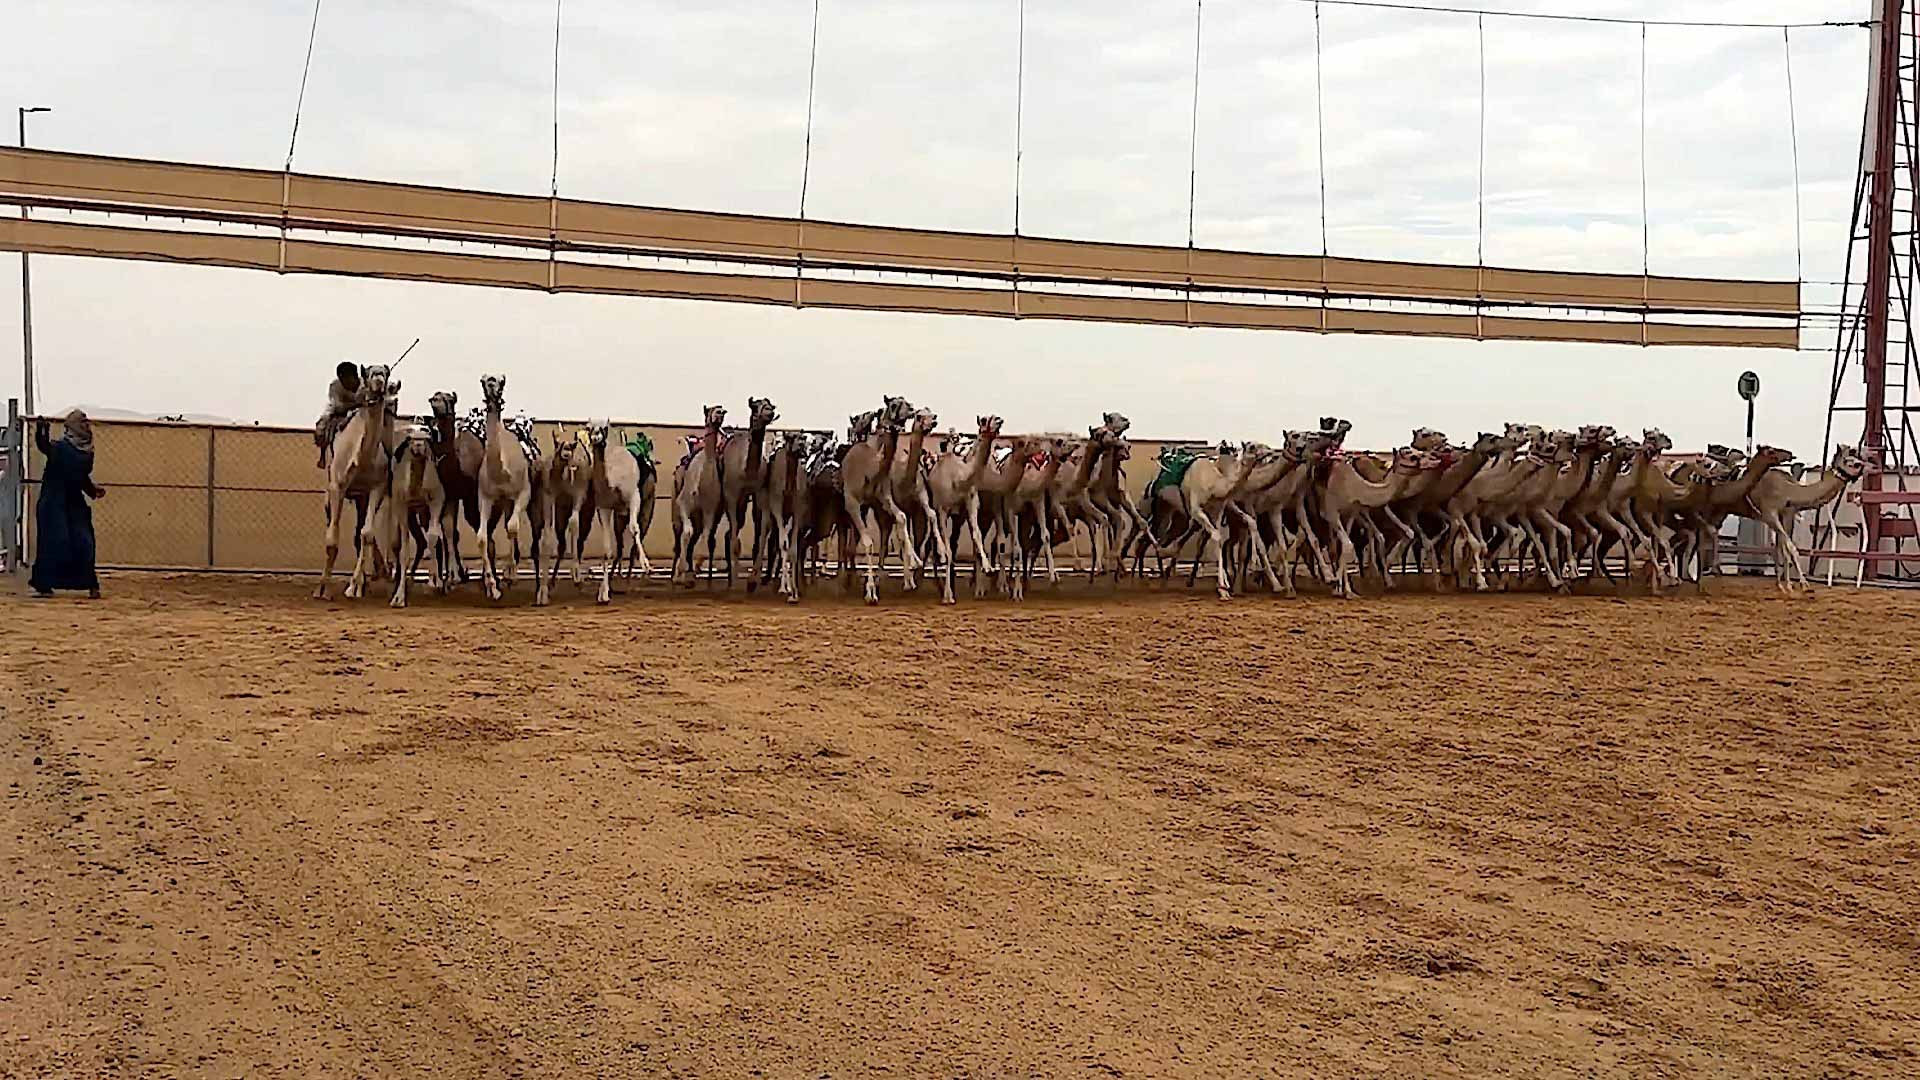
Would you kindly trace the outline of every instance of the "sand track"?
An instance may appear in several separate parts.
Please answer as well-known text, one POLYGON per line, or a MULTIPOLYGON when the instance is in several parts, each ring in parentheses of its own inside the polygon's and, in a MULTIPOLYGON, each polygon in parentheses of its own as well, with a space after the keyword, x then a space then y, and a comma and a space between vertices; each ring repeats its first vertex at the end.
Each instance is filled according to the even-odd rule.
POLYGON ((1912 1075, 1920 1071, 1920 729, 1913 698, 1920 595, 1838 591, 1799 601, 1729 582, 1707 598, 1395 597, 1349 604, 1131 591, 1116 601, 883 605, 635 596, 599 610, 562 584, 554 609, 488 612, 476 598, 385 606, 311 603, 302 581, 122 575, 103 604, 0 598, 11 630, 0 694, 0 768, 7 782, 0 874, 0 1076, 638 1075, 1145 1076, 1544 1074, 1912 1075))

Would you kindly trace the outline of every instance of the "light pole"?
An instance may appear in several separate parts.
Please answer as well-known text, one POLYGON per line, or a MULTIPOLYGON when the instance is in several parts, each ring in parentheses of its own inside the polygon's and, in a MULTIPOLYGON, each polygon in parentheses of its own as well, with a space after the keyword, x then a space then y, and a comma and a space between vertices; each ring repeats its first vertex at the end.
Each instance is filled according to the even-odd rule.
MULTIPOLYGON (((33 344, 31 314, 31 286, 29 254, 23 249, 20 254, 21 265, 24 399, 26 415, 33 416, 36 410, 33 363, 33 344)), ((28 114, 51 112, 49 106, 23 107, 17 108, 19 147, 26 149, 26 118, 28 114)), ((24 221, 30 215, 27 205, 23 202, 21 208, 21 217, 24 221)))

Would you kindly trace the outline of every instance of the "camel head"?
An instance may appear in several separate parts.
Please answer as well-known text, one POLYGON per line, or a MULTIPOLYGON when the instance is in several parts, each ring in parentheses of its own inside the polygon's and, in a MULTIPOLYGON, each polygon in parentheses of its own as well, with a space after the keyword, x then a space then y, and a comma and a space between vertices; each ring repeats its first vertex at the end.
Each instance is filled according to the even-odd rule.
POLYGON ((1578 438, 1576 434, 1562 430, 1556 430, 1547 434, 1545 441, 1549 449, 1550 458, 1555 462, 1564 464, 1574 459, 1578 445, 1578 438))
POLYGON ((610 419, 604 418, 589 419, 587 426, 588 440, 594 452, 598 454, 604 454, 611 438, 611 428, 610 419))
POLYGON ((769 399, 749 397, 749 424, 752 430, 764 432, 777 417, 777 412, 773 402, 769 399))
POLYGON ((1117 462, 1130 460, 1132 444, 1121 436, 1115 440, 1109 448, 1109 452, 1117 462))
POLYGON ((1327 440, 1326 445, 1331 448, 1338 448, 1342 445, 1347 434, 1351 431, 1352 425, 1350 421, 1341 418, 1323 417, 1320 420, 1320 432, 1327 440))
POLYGON ((1606 425, 1584 425, 1579 428, 1575 441, 1576 448, 1583 450, 1602 448, 1610 442, 1615 434, 1614 429, 1606 425))
POLYGON ((781 433, 778 450, 786 452, 790 457, 798 458, 806 455, 810 441, 810 436, 805 431, 792 430, 781 433))
POLYGON ((453 391, 439 391, 430 396, 429 401, 432 416, 436 418, 451 418, 456 415, 457 401, 457 393, 453 391))
POLYGON ((369 365, 361 368, 362 401, 385 401, 389 394, 398 390, 399 385, 396 381, 390 386, 390 368, 386 365, 369 365))
POLYGON ((1537 450, 1546 439, 1546 430, 1537 425, 1510 422, 1504 425, 1504 435, 1510 442, 1510 448, 1517 449, 1525 445, 1530 451, 1537 450))
POLYGON ((1670 450, 1673 445, 1672 440, 1657 428, 1649 428, 1644 430, 1642 443, 1643 453, 1650 457, 1670 450))
POLYGON ((1490 458, 1501 452, 1503 445, 1503 437, 1492 433, 1479 432, 1471 448, 1473 453, 1490 458))
POLYGON ((1763 444, 1757 447, 1751 461, 1754 467, 1762 471, 1791 463, 1796 455, 1790 450, 1763 444))
POLYGON ((707 431, 717 433, 724 423, 727 411, 724 406, 715 404, 704 407, 703 412, 703 422, 707 431))
POLYGON ((483 400, 489 409, 502 409, 504 405, 504 396, 507 379, 504 375, 484 375, 481 379, 481 385, 483 400))
POLYGON ((895 433, 907 429, 915 417, 915 409, 905 397, 883 396, 882 415, 891 422, 891 428, 895 433))
POLYGON ((1417 473, 1425 470, 1431 462, 1438 461, 1432 454, 1413 446, 1398 448, 1393 452, 1391 470, 1403 473, 1417 473))
POLYGON ((1447 445, 1447 438, 1444 433, 1430 428, 1422 427, 1413 430, 1410 446, 1415 449, 1425 451, 1441 449, 1447 445))
POLYGON ((1130 420, 1125 415, 1115 412, 1104 412, 1101 427, 1107 434, 1115 438, 1125 434, 1130 427, 1130 420))
POLYGON ((880 415, 880 410, 872 410, 859 414, 849 416, 848 439, 849 443, 857 443, 866 441, 873 433, 875 426, 880 415))
POLYGON ((977 429, 979 438, 983 440, 996 439, 1002 429, 1004 422, 1002 418, 996 415, 977 416, 977 429))
POLYGON ((938 417, 936 412, 927 408, 919 408, 912 417, 912 431, 916 434, 924 436, 933 432, 938 424, 938 417))
POLYGON ((1306 460, 1315 450, 1316 445, 1322 437, 1321 432, 1289 430, 1283 433, 1283 440, 1281 452, 1288 460, 1297 464, 1306 460))
POLYGON ((1832 470, 1848 481, 1856 480, 1865 473, 1867 466, 1866 460, 1856 447, 1843 444, 1835 445, 1832 460, 1832 470))
POLYGON ((578 434, 563 439, 557 430, 551 436, 553 444, 553 466, 569 485, 576 482, 578 471, 588 463, 583 459, 586 455, 586 448, 578 434))

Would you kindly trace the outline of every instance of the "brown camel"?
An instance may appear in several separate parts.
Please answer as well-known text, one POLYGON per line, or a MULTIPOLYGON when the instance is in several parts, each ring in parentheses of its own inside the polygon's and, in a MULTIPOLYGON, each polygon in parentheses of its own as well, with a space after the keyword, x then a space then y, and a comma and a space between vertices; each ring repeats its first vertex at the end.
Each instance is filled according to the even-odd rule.
POLYGON ((429 397, 435 435, 436 465, 445 495, 442 528, 443 543, 441 552, 443 588, 450 587, 455 573, 463 583, 469 577, 460 550, 459 518, 464 514, 469 527, 478 534, 479 524, 478 476, 485 449, 484 443, 476 435, 456 427, 457 391, 440 391, 429 397))
POLYGON ((927 488, 932 507, 932 527, 940 544, 942 601, 947 604, 955 603, 954 589, 955 563, 961 528, 965 528, 973 547, 976 564, 985 557, 986 543, 981 530, 979 484, 987 475, 992 462, 992 450, 1004 423, 998 415, 977 416, 977 436, 964 456, 955 452, 951 446, 940 455, 927 477, 927 488))
MULTIPOLYGON (((774 403, 769 399, 749 397, 749 428, 744 438, 737 435, 728 440, 721 454, 721 484, 728 527, 727 556, 727 577, 729 589, 734 585, 736 556, 739 552, 744 525, 750 520, 751 507, 759 494, 765 462, 766 433, 770 425, 778 416, 774 403)), ((755 547, 760 545, 756 536, 755 547)))
POLYGON ((338 553, 340 521, 349 498, 361 507, 355 568, 345 594, 350 599, 361 597, 367 584, 370 559, 377 557, 383 531, 381 514, 389 483, 393 419, 388 396, 398 391, 398 381, 389 384, 389 368, 383 364, 363 367, 356 408, 333 439, 327 465, 327 495, 324 540, 325 558, 323 576, 314 593, 315 599, 329 599, 335 561, 338 553))
MULTIPOLYGON (((908 536, 906 515, 895 502, 890 474, 901 430, 915 415, 912 406, 903 398, 888 397, 875 423, 876 433, 871 439, 850 446, 840 464, 840 482, 845 509, 859 535, 859 549, 865 563, 865 599, 868 604, 878 604, 877 563, 885 563, 876 511, 891 517, 904 541, 908 536)), ((909 549, 907 559, 918 559, 909 549)))
POLYGON ((1792 536, 1794 518, 1801 511, 1826 505, 1838 497, 1848 485, 1860 479, 1866 471, 1866 461, 1856 448, 1846 445, 1836 445, 1829 466, 1818 480, 1801 484, 1780 471, 1768 471, 1748 494, 1743 514, 1764 524, 1772 531, 1774 542, 1776 585, 1783 591, 1791 591, 1796 576, 1800 585, 1811 588, 1800 563, 1800 554, 1792 536))
POLYGON ((681 462, 674 473, 674 562, 671 580, 679 582, 684 557, 686 588, 693 588, 697 580, 695 544, 704 532, 707 540, 709 577, 712 569, 715 528, 722 517, 723 499, 721 469, 720 432, 727 412, 723 405, 708 405, 704 411, 704 429, 699 443, 687 459, 681 462))

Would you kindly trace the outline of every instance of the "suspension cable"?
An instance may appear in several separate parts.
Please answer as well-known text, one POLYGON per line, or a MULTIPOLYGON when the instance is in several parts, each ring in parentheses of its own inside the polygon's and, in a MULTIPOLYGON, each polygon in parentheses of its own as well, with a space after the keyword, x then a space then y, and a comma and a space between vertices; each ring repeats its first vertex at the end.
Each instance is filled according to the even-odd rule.
POLYGON ((304 97, 310 72, 317 31, 317 26, 322 0, 314 0, 308 40, 296 102, 284 172, 290 171, 293 161, 299 126, 304 104, 304 97))
POLYGON ((798 203, 798 217, 794 271, 794 305, 800 308, 805 246, 806 209, 810 178, 811 147, 813 134, 820 8, 820 0, 814 0, 811 21, 803 161, 798 203))
POLYGON ((558 109, 560 81, 561 14, 562 0, 555 0, 554 32, 552 66, 552 155, 550 193, 552 198, 557 199, 557 176, 559 149, 558 109))
POLYGON ((1793 180, 1794 206, 1795 281, 1800 282, 1803 277, 1802 210, 1801 204, 1802 196, 1800 161, 1797 136, 1797 111, 1795 99, 1791 49, 1791 29, 1782 27, 1784 65, 1786 78, 1787 105, 1793 180))
POLYGON ((1320 2, 1314 1, 1314 55, 1316 127, 1319 197, 1319 217, 1321 246, 1320 271, 1320 330, 1326 330, 1328 232, 1326 184, 1324 98, 1321 11, 1320 2))

